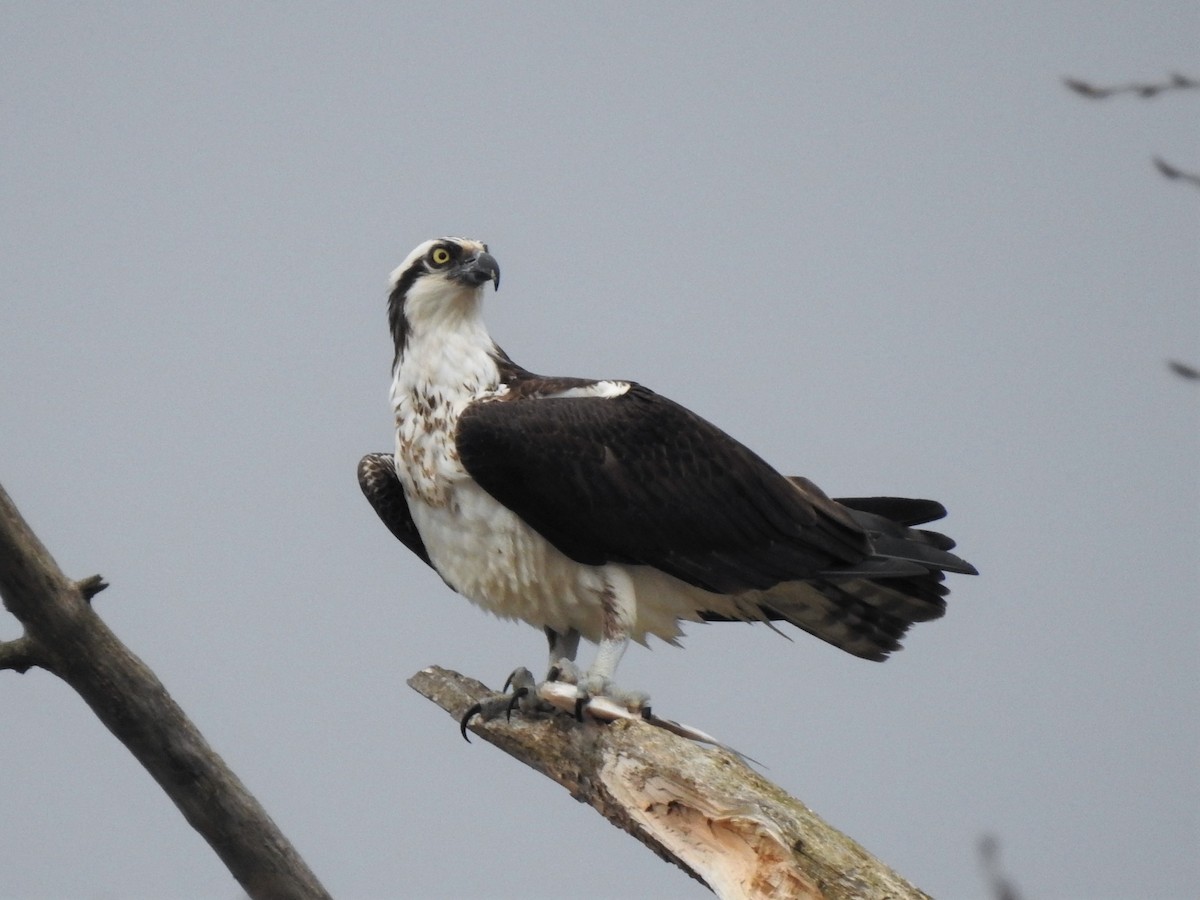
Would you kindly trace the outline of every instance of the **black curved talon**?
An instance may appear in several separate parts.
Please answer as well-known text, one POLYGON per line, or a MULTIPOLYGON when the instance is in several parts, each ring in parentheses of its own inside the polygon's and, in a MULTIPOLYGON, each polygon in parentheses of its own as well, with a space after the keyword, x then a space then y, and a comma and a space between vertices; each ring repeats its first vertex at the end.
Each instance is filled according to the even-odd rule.
POLYGON ((576 698, 574 713, 574 716, 577 722, 583 722, 583 710, 588 700, 588 698, 581 696, 576 698))
POLYGON ((529 692, 528 688, 521 687, 514 692, 506 707, 506 720, 511 722, 511 713, 519 704, 522 699, 527 696, 529 692))
POLYGON ((554 664, 549 670, 546 677, 546 682, 557 682, 562 674, 560 667, 554 664))
POLYGON ((477 702, 468 709, 460 721, 460 731, 464 739, 470 744, 470 741, 467 732, 467 727, 470 720, 476 715, 482 713, 482 704, 477 702))

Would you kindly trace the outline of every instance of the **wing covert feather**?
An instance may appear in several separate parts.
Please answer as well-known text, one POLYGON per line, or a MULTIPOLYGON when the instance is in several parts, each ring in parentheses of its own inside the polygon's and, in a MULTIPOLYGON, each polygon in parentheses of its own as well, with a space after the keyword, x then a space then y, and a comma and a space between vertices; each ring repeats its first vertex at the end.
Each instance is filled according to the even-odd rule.
POLYGON ((638 384, 619 397, 528 398, 479 402, 466 409, 459 421, 455 442, 463 465, 482 487, 570 558, 594 566, 610 561, 653 566, 697 586, 722 594, 768 588, 782 581, 817 576, 821 571, 862 561, 871 551, 864 531, 818 489, 800 490, 747 448, 694 413, 638 384))

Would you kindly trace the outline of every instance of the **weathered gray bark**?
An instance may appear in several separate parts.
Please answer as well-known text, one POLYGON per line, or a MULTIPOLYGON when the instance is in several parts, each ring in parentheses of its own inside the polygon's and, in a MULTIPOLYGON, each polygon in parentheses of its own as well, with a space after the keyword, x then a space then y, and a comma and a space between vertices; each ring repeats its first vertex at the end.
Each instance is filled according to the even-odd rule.
MULTIPOLYGON (((531 719, 514 714, 511 719, 472 720, 470 730, 565 787, 575 799, 590 804, 611 822, 725 898, 822 898, 826 900, 916 900, 927 896, 728 751, 700 745, 641 722, 580 723, 565 715, 531 719)), ((475 703, 491 694, 482 683, 445 669, 432 666, 413 675, 408 684, 458 719, 475 703)))
POLYGON ((77 583, 67 579, 0 485, 0 591, 5 607, 24 625, 24 636, 0 644, 0 667, 22 672, 35 665, 56 674, 76 690, 100 719, 150 773, 252 898, 329 898, 326 891, 260 805, 204 739, 152 672, 119 641, 91 607, 91 597, 106 586, 98 575, 77 583))

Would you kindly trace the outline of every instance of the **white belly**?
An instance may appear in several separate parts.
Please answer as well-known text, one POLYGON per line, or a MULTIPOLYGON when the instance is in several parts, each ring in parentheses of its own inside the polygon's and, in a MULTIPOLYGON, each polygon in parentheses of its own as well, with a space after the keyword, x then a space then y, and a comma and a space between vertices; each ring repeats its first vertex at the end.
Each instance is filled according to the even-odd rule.
POLYGON ((580 565, 563 555, 510 511, 468 479, 455 484, 447 504, 435 507, 418 499, 410 500, 411 513, 432 562, 445 580, 468 599, 501 617, 514 618, 562 632, 572 627, 591 640, 599 639, 601 620, 601 593, 605 585, 600 568, 580 565))
POLYGON ((410 498, 411 513, 432 562, 446 582, 477 605, 501 617, 521 620, 537 627, 548 627, 560 632, 575 628, 587 640, 598 642, 602 634, 604 592, 616 584, 632 585, 634 609, 630 637, 642 643, 649 633, 672 643, 680 636, 679 619, 697 619, 696 610, 720 606, 721 599, 648 567, 613 564, 596 567, 579 564, 564 555, 506 508, 470 480, 456 482, 447 504, 435 507, 410 498))

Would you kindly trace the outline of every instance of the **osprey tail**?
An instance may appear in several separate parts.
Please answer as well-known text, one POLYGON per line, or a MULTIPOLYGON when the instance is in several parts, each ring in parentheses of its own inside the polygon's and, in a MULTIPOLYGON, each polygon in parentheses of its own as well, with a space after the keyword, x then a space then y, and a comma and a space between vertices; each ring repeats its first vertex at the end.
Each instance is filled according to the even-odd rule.
MULTIPOLYGON (((784 621, 860 658, 881 661, 901 647, 900 640, 912 624, 941 617, 945 611, 944 571, 977 575, 973 565, 950 552, 956 542, 939 532, 911 527, 941 519, 947 512, 937 501, 890 497, 838 498, 836 501, 871 540, 872 555, 852 567, 824 572, 817 578, 782 583, 773 588, 747 596, 750 618, 784 621)), ((707 621, 728 621, 730 616, 708 613, 701 615, 707 621)))

